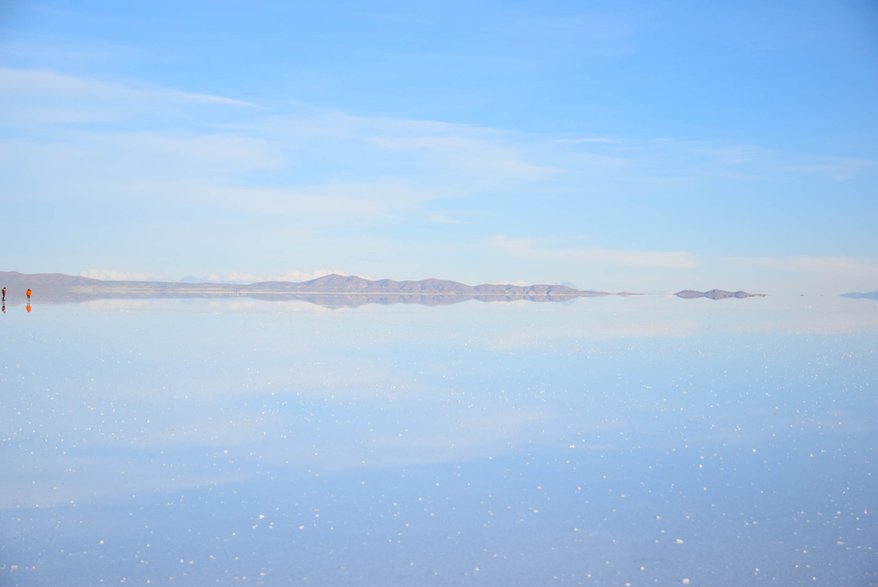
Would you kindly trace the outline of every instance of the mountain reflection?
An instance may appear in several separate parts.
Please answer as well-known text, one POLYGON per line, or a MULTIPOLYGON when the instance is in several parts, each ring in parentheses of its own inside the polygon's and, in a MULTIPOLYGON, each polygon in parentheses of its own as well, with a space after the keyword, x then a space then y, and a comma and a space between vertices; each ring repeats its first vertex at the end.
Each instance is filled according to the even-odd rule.
POLYGON ((368 305, 392 305, 399 304, 433 306, 444 306, 474 301, 486 303, 510 303, 523 302, 546 303, 570 303, 576 299, 595 297, 603 297, 610 294, 597 294, 575 297, 536 295, 492 295, 440 294, 346 293, 251 293, 223 294, 190 292, 184 295, 176 293, 128 293, 124 294, 106 293, 86 293, 66 291, 50 291, 40 298, 44 302, 56 304, 61 303, 81 303, 102 300, 169 300, 173 299, 200 300, 255 300, 278 303, 299 301, 331 309, 340 308, 353 308, 368 305))

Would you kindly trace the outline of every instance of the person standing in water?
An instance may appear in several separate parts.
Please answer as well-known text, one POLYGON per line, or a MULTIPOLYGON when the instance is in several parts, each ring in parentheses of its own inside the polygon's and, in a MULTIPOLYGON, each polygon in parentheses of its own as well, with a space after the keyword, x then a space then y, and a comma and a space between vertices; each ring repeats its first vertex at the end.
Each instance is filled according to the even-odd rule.
POLYGON ((5 302, 6 298, 6 295, 7 291, 5 285, 2 289, 2 302, 5 302))
POLYGON ((30 302, 32 293, 32 291, 29 287, 26 291, 26 293, 27 301, 30 302))

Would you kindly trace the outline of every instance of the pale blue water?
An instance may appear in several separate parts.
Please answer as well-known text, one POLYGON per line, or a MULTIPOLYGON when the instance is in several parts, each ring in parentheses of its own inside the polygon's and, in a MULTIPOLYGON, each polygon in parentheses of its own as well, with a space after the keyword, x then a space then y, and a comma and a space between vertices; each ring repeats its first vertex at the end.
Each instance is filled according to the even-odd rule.
POLYGON ((444 307, 393 305, 330 310, 302 302, 137 300, 9 307, 0 318, 0 456, 4 465, 0 495, 0 585, 314 585, 323 586, 520 585, 875 585, 878 578, 878 303, 838 298, 766 298, 716 301, 634 297, 586 299, 564 304, 468 302, 444 307))

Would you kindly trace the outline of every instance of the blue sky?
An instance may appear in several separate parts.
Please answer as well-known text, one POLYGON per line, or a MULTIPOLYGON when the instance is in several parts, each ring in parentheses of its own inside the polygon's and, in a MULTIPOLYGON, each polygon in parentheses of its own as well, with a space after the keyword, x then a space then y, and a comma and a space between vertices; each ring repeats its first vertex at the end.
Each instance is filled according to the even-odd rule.
POLYGON ((329 272, 404 279, 439 277, 468 282, 564 282, 587 288, 655 292, 717 287, 776 293, 833 293, 878 289, 878 7, 872 2, 416 2, 22 2, 0 0, 0 270, 177 280, 187 275, 221 280, 304 279, 329 272))

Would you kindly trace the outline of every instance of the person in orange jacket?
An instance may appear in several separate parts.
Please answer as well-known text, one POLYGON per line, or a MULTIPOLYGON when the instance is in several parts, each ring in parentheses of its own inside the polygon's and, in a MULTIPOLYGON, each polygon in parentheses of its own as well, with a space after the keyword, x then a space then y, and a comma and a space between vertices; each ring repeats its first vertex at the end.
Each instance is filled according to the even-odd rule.
POLYGON ((32 291, 29 287, 26 291, 26 295, 28 302, 30 301, 32 293, 32 291))

